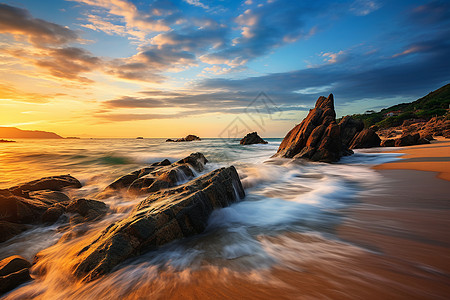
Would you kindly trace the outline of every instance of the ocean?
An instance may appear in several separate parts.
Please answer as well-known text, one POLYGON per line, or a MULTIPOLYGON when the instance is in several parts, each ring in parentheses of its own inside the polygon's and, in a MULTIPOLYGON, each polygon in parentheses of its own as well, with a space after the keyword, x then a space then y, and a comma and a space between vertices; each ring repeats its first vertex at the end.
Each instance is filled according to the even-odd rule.
POLYGON ((110 213, 101 221, 84 225, 81 235, 71 239, 63 239, 62 223, 46 226, 37 226, 10 240, 0 244, 0 259, 17 254, 31 260, 40 251, 39 262, 31 269, 34 280, 7 294, 6 299, 166 299, 247 299, 270 298, 277 294, 281 300, 298 294, 298 287, 313 298, 326 298, 317 285, 322 280, 329 283, 342 298, 351 295, 351 289, 341 285, 342 279, 350 285, 361 283, 376 285, 379 279, 369 270, 363 271, 351 263, 359 256, 373 255, 376 250, 349 242, 340 237, 336 229, 349 218, 348 209, 359 203, 361 197, 378 193, 382 190, 383 177, 370 166, 399 159, 400 154, 377 151, 359 151, 335 164, 298 162, 287 159, 271 159, 282 139, 269 138, 266 145, 239 145, 239 140, 225 139, 204 139, 200 141, 180 143, 167 143, 162 139, 91 139, 39 140, 23 139, 16 142, 0 145, 0 188, 6 188, 16 184, 47 176, 69 174, 80 180, 83 185, 82 189, 70 191, 70 198, 92 198, 116 178, 154 162, 168 159, 173 162, 195 152, 202 152, 209 161, 203 174, 223 166, 234 165, 237 169, 246 193, 245 199, 228 207, 214 211, 210 217, 206 231, 199 235, 173 242, 155 251, 149 252, 123 263, 112 273, 90 283, 79 283, 71 274, 70 264, 71 256, 90 238, 97 234, 113 222, 122 218, 146 196, 132 197, 120 193, 103 200, 110 208, 110 213), (345 277, 336 280, 339 274, 345 277), (313 271, 320 266, 321 271, 313 271))

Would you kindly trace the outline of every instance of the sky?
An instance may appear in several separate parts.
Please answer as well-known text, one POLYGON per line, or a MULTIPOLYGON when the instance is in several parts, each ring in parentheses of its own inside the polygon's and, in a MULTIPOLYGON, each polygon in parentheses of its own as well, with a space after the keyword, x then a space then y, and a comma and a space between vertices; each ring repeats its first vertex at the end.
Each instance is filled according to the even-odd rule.
POLYGON ((19 0, 0 2, 0 126, 13 126, 23 129, 52 131, 64 136, 97 137, 180 137, 191 134, 207 137, 239 137, 250 131, 257 131, 264 137, 282 137, 305 117, 319 96, 333 93, 338 117, 368 110, 378 110, 398 103, 413 101, 450 82, 450 1, 398 1, 366 0, 332 1, 254 0, 238 1, 182 0, 178 1, 84 0, 19 0))

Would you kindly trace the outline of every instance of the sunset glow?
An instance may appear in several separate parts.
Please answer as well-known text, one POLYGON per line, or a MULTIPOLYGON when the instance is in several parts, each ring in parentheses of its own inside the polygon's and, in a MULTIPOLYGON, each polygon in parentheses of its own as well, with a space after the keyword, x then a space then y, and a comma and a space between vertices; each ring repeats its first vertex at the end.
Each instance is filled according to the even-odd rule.
MULTIPOLYGON (((449 5, 444 1, 391 1, 387 2, 364 0, 334 2, 330 1, 169 1, 83 0, 58 1, 19 0, 0 3, 0 125, 55 132, 63 136, 100 137, 180 137, 192 132, 203 137, 217 137, 237 116, 246 119, 245 109, 260 92, 265 92, 274 102, 282 113, 261 129, 267 137, 280 137, 303 118, 318 96, 334 93, 338 116, 386 107, 401 102, 410 102, 445 84, 449 74, 449 5)), ((248 121, 249 128, 256 131, 255 125, 248 121)))

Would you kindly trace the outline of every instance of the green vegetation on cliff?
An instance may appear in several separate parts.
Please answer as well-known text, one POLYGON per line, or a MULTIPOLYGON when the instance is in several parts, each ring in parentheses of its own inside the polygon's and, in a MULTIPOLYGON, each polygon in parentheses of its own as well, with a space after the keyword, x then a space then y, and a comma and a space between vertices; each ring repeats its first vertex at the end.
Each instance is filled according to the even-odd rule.
POLYGON ((365 127, 369 127, 373 125, 377 125, 381 128, 386 128, 401 125, 405 119, 429 119, 432 117, 445 115, 450 116, 449 112, 450 100, 450 84, 448 84, 411 103, 401 103, 382 110, 379 112, 374 112, 363 114, 358 114, 352 115, 353 118, 363 120, 365 127), (386 115, 390 113, 394 114, 392 116, 386 115))

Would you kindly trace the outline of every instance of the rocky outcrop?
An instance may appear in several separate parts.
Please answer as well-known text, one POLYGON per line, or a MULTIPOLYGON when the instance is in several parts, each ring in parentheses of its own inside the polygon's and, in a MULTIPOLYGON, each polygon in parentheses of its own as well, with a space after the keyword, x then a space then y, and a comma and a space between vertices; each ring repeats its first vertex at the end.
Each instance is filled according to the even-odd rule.
POLYGON ((20 256, 14 255, 16 256, 11 256, 0 261, 0 294, 7 292, 28 281, 31 280, 29 269, 32 265, 30 263, 20 256))
POLYGON ((13 194, 21 196, 25 195, 28 192, 44 190, 59 191, 65 188, 81 188, 81 183, 75 178, 69 175, 61 175, 59 176, 45 177, 37 180, 31 181, 27 183, 9 188, 9 189, 13 194))
POLYGON ((117 179, 111 184, 100 194, 96 197, 104 198, 109 196, 119 189, 126 189, 129 193, 136 194, 144 194, 175 186, 180 182, 194 178, 194 174, 191 168, 197 172, 202 172, 207 161, 203 154, 199 153, 192 153, 187 157, 172 164, 167 159, 153 164, 148 167, 138 170, 117 179))
POLYGON ((167 139, 166 142, 186 142, 198 140, 200 141, 201 140, 198 136, 194 135, 187 135, 186 137, 177 139, 167 139))
POLYGON ((10 140, 0 139, 0 143, 13 143, 16 141, 10 140))
POLYGON ((339 124, 340 128, 341 135, 341 139, 344 146, 349 147, 351 143, 351 142, 359 132, 361 132, 364 128, 364 124, 361 120, 355 119, 350 116, 346 116, 344 117, 343 117, 339 124))
POLYGON ((334 101, 333 96, 331 93, 328 98, 321 96, 317 101, 314 109, 310 110, 308 116, 298 125, 293 128, 286 136, 280 145, 276 155, 277 157, 296 158, 301 158, 314 161, 331 162, 335 162, 339 160, 341 156, 353 153, 347 149, 342 142, 340 128, 335 119, 336 114, 334 108, 334 101))
POLYGON ((251 132, 253 133, 248 133, 245 137, 240 140, 240 144, 242 145, 259 144, 268 144, 268 142, 262 139, 257 133, 258 132, 251 132))
POLYGON ((379 147, 381 142, 381 140, 374 129, 370 128, 362 130, 358 135, 357 134, 354 138, 351 143, 349 147, 351 149, 357 149, 364 148, 379 147))
POLYGON ((69 197, 59 190, 70 187, 75 188, 81 187, 79 181, 68 175, 47 177, 10 188, 0 190, 0 242, 5 241, 21 233, 30 227, 24 224, 54 224, 64 213, 70 213, 75 223, 90 221, 98 219, 106 214, 107 208, 103 202, 93 200, 79 199, 71 201, 69 197))
POLYGON ((103 274, 110 272, 113 268, 126 259, 147 251, 152 250, 173 240, 199 233, 205 230, 209 216, 214 209, 224 207, 244 197, 244 191, 235 168, 231 167, 218 169, 180 186, 156 192, 140 203, 128 217, 112 224, 78 253, 75 259, 74 273, 88 282, 103 274))

